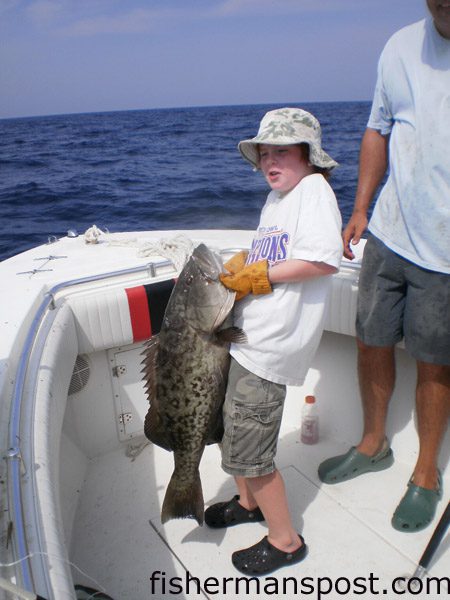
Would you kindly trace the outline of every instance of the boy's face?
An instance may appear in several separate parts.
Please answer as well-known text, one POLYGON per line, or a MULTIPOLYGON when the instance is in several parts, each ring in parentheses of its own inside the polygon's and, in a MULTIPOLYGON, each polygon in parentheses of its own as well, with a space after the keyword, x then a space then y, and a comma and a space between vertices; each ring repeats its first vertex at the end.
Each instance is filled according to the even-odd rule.
POLYGON ((300 181, 304 177, 314 172, 312 167, 304 157, 300 146, 296 145, 273 145, 259 144, 259 154, 260 158, 259 165, 265 178, 272 190, 282 193, 286 193, 293 189, 300 181))

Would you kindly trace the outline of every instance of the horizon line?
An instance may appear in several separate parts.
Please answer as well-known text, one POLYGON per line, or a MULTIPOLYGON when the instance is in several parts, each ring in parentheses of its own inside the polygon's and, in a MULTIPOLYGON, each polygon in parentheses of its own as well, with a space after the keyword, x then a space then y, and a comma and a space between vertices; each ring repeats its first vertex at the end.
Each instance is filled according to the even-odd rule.
POLYGON ((107 114, 123 112, 140 112, 161 111, 216 108, 236 107, 267 106, 275 106, 273 107, 295 105, 330 104, 359 103, 371 103, 372 99, 366 100, 328 100, 296 102, 269 102, 225 104, 205 104, 182 106, 156 107, 148 108, 139 108, 119 109, 99 110, 52 113, 40 113, 31 115, 11 116, 0 117, 0 121, 25 119, 44 118, 70 116, 92 115, 99 114, 107 114))

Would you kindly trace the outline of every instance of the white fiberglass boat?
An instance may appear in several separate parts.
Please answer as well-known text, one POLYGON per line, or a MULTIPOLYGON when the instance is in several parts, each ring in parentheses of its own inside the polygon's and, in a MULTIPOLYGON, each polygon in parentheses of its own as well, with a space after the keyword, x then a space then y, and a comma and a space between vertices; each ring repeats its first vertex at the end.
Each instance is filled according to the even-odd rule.
MULTIPOLYGON (((146 600, 150 598, 269 598, 339 598, 410 597, 399 578, 411 576, 448 500, 450 436, 445 439, 440 457, 445 493, 432 525, 418 533, 402 533, 391 528, 390 518, 405 489, 417 457, 418 443, 414 417, 415 364, 399 346, 397 384, 391 407, 388 431, 395 457, 394 466, 383 472, 365 475, 346 483, 326 487, 318 480, 317 467, 323 459, 345 451, 360 439, 361 413, 357 379, 354 328, 359 262, 344 261, 340 272, 333 277, 333 290, 323 339, 303 388, 289 388, 276 462, 283 475, 294 520, 310 548, 306 560, 260 580, 247 581, 231 566, 231 552, 257 542, 266 532, 264 524, 251 524, 225 530, 212 530, 189 519, 160 522, 160 508, 173 465, 172 454, 147 442, 142 427, 148 406, 140 372, 140 354, 151 323, 140 321, 141 300, 131 303, 129 289, 144 290, 158 312, 157 283, 176 277, 176 268, 162 251, 160 256, 143 251, 179 234, 227 254, 249 246, 253 232, 211 230, 103 235, 87 244, 84 237, 65 237, 0 263, 1 348, 0 361, 1 517, 0 598, 43 598, 50 600, 111 597, 115 600, 146 600), (300 442, 300 415, 305 395, 315 394, 320 415, 320 441, 313 446, 300 442)), ((207 446, 200 467, 206 504, 230 498, 235 492, 233 480, 221 471, 219 448, 207 446)), ((426 576, 411 597, 436 598, 447 596, 450 567, 450 538, 446 536, 434 554, 426 576)))

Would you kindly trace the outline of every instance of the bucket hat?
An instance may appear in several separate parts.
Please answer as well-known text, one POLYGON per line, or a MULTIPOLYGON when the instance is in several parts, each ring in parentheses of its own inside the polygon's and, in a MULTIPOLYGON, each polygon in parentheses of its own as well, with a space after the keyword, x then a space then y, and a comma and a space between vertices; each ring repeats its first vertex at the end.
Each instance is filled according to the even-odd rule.
POLYGON ((259 168, 259 157, 258 144, 279 145, 290 145, 304 143, 308 144, 310 149, 310 162, 317 167, 331 169, 339 165, 321 147, 321 127, 319 122, 311 113, 299 108, 281 108, 267 112, 261 121, 258 133, 254 138, 239 142, 238 148, 244 158, 251 163, 254 167, 259 168))

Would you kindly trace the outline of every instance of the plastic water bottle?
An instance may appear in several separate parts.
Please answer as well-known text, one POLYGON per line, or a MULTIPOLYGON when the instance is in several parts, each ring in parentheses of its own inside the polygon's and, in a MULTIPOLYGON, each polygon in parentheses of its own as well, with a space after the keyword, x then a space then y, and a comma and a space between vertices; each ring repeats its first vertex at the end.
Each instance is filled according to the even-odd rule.
POLYGON ((318 442, 319 436, 319 422, 316 404, 315 403, 315 396, 311 395, 307 395, 305 398, 305 403, 302 409, 301 435, 300 437, 302 442, 306 444, 314 444, 318 442))

